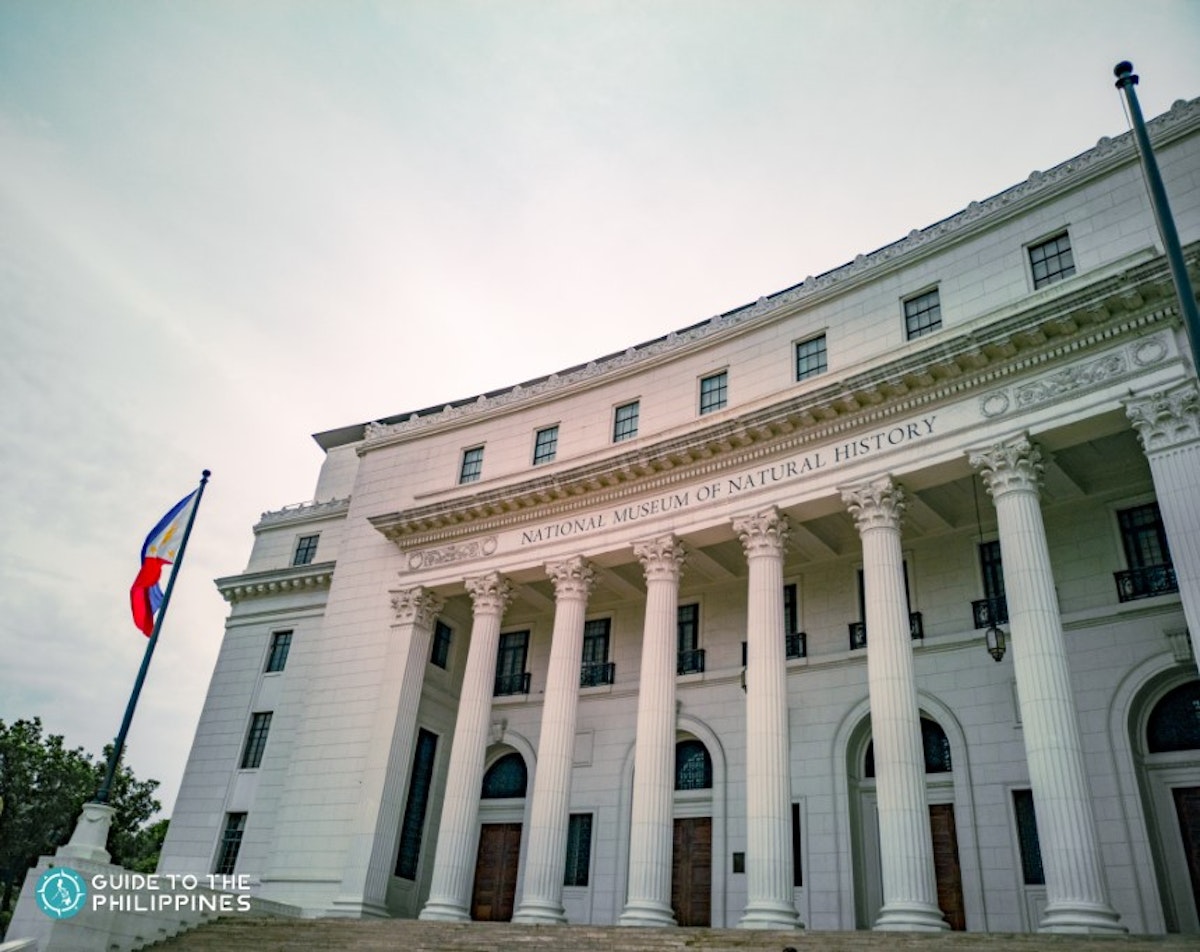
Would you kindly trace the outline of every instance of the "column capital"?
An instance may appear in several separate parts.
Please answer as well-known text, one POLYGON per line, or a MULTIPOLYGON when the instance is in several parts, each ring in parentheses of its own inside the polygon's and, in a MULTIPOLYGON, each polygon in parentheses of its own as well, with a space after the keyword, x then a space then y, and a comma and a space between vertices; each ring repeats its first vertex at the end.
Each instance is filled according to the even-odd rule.
POLYGON ((502 616, 513 596, 511 583, 497 571, 481 576, 469 577, 464 580, 468 592, 473 600, 475 616, 490 614, 502 616))
POLYGON ((394 611, 397 624, 410 624, 424 628, 430 628, 444 605, 444 599, 424 586, 390 591, 392 607, 394 611))
POLYGON ((596 572, 593 566, 580 555, 565 560, 546 563, 545 570, 554 585, 556 599, 560 601, 570 599, 586 601, 596 579, 596 572))
POLYGON ((1021 491, 1039 494, 1043 470, 1042 456, 1038 447, 1030 441, 1027 434, 1021 434, 982 449, 969 451, 968 460, 971 467, 979 471, 989 493, 995 500, 1010 492, 1021 491))
POLYGON ((682 542, 671 533, 660 537, 635 543, 633 547, 635 555, 642 563, 647 580, 662 579, 678 581, 686 556, 686 549, 682 542))
POLYGON ((903 489, 895 483, 890 475, 885 475, 841 490, 842 500, 853 518, 860 534, 870 529, 879 528, 899 529, 902 516, 907 505, 906 495, 903 489))
POLYGON ((1129 418, 1138 434, 1146 454, 1156 451, 1172 449, 1200 439, 1200 390, 1192 380, 1169 388, 1123 400, 1129 418))
POLYGON ((751 515, 739 517, 732 519, 732 527, 738 535, 747 558, 762 556, 782 557, 790 534, 789 518, 776 507, 771 507, 751 515))

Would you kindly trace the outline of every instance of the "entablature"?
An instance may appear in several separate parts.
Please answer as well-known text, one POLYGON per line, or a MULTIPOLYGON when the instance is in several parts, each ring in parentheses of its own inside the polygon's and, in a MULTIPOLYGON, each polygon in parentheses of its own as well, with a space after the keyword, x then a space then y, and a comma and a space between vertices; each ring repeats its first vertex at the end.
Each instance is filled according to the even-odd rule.
POLYGON ((329 589, 337 562, 331 561, 281 569, 247 573, 215 579, 215 585, 227 602, 234 603, 250 598, 289 593, 307 590, 329 589))

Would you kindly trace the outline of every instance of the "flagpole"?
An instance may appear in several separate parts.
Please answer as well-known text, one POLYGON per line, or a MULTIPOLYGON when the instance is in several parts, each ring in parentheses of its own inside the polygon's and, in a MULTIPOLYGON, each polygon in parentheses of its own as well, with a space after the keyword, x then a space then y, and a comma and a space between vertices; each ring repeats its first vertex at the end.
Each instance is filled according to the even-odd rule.
POLYGON ((180 544, 178 555, 174 561, 171 573, 139 671, 117 736, 107 762, 106 775, 94 799, 95 803, 106 804, 120 759, 123 753, 127 735, 168 608, 175 582, 181 568, 187 545, 206 484, 211 474, 206 468, 202 474, 195 502, 189 515, 180 544))

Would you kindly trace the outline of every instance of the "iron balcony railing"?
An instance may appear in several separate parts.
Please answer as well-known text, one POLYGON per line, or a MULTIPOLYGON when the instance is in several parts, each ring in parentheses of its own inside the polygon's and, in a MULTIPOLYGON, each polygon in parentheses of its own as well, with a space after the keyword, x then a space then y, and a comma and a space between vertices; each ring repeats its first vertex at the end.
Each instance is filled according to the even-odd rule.
POLYGON ((677 657, 677 674, 681 675, 705 672, 705 649, 695 649, 686 651, 679 651, 677 657))
POLYGON ((977 600, 972 602, 972 611, 974 629, 985 629, 1008 622, 1008 611, 1005 597, 1000 597, 977 600))
POLYGON ((1150 566, 1115 572, 1114 577, 1118 592, 1119 601, 1124 602, 1166 594, 1179 592, 1174 566, 1168 564, 1150 566))
POLYGON ((494 684, 494 696, 500 696, 524 694, 528 694, 530 686, 530 672, 520 672, 507 675, 497 675, 494 684))
MULTIPOLYGON (((806 633, 802 632, 785 634, 785 651, 787 660, 806 657, 806 633)), ((744 668, 747 664, 748 652, 748 643, 744 641, 741 643, 742 649, 742 664, 744 668)))
POLYGON ((580 676, 580 687, 592 687, 604 685, 610 685, 614 683, 615 669, 615 662, 592 662, 582 664, 580 676))
MULTIPOLYGON (((866 625, 864 621, 849 622, 849 642, 851 651, 867 647, 867 636, 866 625)), ((910 612, 909 617, 911 639, 916 640, 924 639, 922 614, 918 612, 910 612)))

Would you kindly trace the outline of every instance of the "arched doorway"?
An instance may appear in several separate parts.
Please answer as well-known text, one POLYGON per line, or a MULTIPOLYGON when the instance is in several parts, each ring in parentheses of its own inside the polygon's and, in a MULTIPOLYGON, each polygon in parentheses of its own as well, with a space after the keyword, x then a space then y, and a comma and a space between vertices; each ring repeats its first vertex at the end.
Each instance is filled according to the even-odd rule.
POLYGON ((675 764, 675 807, 672 861, 672 906, 678 926, 708 926, 712 925, 713 859, 713 829, 712 806, 713 768, 712 758, 703 742, 693 737, 686 737, 677 741, 675 764))
POLYGON ((1151 686, 1143 696, 1143 703, 1134 709, 1132 732, 1140 766, 1142 791, 1168 932, 1200 933, 1200 680, 1177 673, 1151 686))
POLYGON ((523 757, 517 752, 511 751, 498 756, 485 771, 481 789, 481 823, 471 904, 471 919, 478 921, 510 921, 514 912, 515 898, 520 869, 520 852, 525 801, 528 785, 528 771, 523 757))
MULTIPOLYGON (((955 791, 950 743, 942 727, 930 717, 922 715, 921 726, 926 780, 939 908, 953 930, 966 930, 966 907, 954 804, 955 791)), ((869 716, 857 728, 848 749, 848 770, 852 793, 852 825, 855 855, 855 912, 857 929, 872 928, 883 903, 883 894, 873 748, 869 716)))

